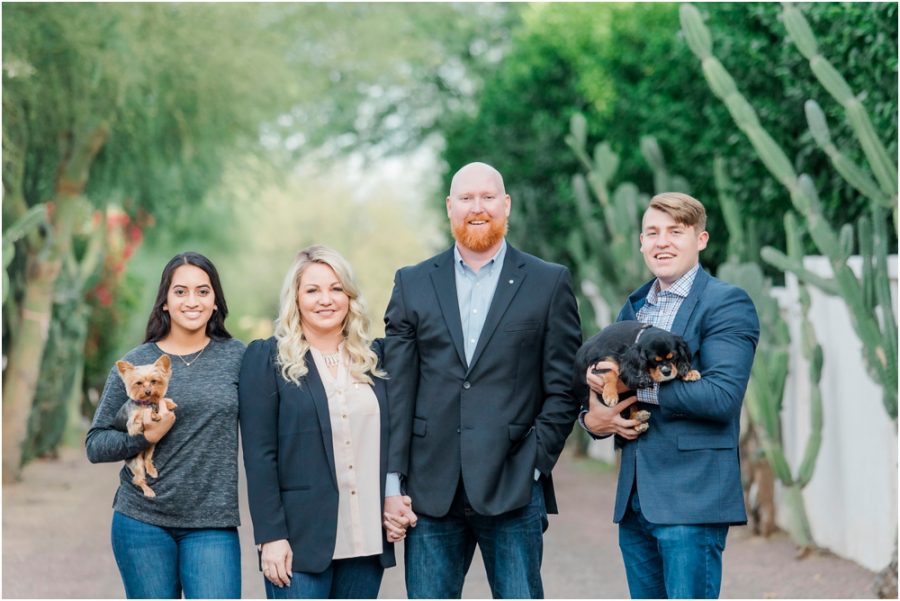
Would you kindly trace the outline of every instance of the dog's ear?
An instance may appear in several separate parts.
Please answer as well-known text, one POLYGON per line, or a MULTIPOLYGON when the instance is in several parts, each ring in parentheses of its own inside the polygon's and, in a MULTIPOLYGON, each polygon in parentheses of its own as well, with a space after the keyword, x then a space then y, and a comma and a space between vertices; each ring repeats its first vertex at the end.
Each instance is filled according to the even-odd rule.
POLYGON ((134 369, 134 365, 124 360, 116 361, 116 366, 118 371, 120 375, 124 375, 128 372, 134 369))
POLYGON ((653 382, 649 374, 647 365, 639 345, 633 345, 625 352, 621 358, 619 366, 619 379, 623 381, 629 388, 633 390, 652 386, 653 382))
POLYGON ((679 337, 676 340, 675 346, 676 354, 675 360, 678 376, 681 377, 685 376, 691 369, 691 365, 692 355, 688 346, 684 339, 679 337))
POLYGON ((165 371, 170 371, 171 367, 171 360, 167 354, 163 354, 156 360, 155 365, 165 371))

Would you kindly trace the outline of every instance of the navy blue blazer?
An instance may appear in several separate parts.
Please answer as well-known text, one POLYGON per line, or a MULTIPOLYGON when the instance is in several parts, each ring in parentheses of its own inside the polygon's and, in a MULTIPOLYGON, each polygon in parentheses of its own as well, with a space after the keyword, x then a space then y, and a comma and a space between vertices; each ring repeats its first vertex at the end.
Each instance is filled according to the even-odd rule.
POLYGON ((557 512, 551 473, 580 410, 572 391, 572 365, 581 340, 580 322, 567 268, 543 261, 509 245, 495 292, 470 364, 466 362, 452 248, 415 266, 402 268, 396 273, 394 288, 385 316, 385 351, 392 422, 389 469, 405 476, 415 512, 437 518, 448 513, 461 477, 472 508, 481 515, 494 516, 528 505, 537 468, 548 514, 557 512))
MULTIPOLYGON (((335 547, 339 497, 335 467, 331 424, 326 393, 311 353, 307 352, 306 361, 309 371, 297 385, 284 379, 277 364, 277 341, 273 338, 253 341, 244 353, 239 382, 239 418, 250 509, 255 542, 259 544, 281 539, 289 540, 293 553, 292 571, 320 573, 330 565, 335 547)), ((382 378, 372 377, 381 415, 381 449, 380 472, 382 512, 387 461, 389 426, 386 386, 382 378)), ((393 545, 387 542, 383 530, 383 551, 380 558, 384 568, 395 565, 393 545)), ((372 348, 382 357, 381 341, 377 340, 372 348)))
MULTIPOLYGON (((670 331, 684 337, 693 355, 693 366, 703 377, 697 382, 672 381, 661 385, 658 396, 659 406, 639 403, 640 408, 651 411, 650 429, 633 441, 623 441, 614 517, 615 523, 622 520, 632 488, 636 484, 642 512, 648 521, 659 524, 747 523, 739 465, 739 418, 759 336, 759 321, 753 302, 745 291, 711 276, 701 268, 697 274, 690 292, 677 313, 670 331)), ((635 319, 653 282, 650 281, 630 295, 617 320, 635 319)))

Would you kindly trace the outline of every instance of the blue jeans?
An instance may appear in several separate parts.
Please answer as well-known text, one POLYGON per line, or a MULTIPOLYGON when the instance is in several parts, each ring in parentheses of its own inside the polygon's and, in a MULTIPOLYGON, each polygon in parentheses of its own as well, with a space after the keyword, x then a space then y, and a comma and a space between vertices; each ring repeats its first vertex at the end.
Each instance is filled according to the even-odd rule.
POLYGON ((236 528, 209 529, 199 528, 171 528, 155 526, 114 511, 111 536, 113 551, 125 588, 126 598, 181 598, 183 593, 186 598, 239 598, 241 593, 240 547, 236 528))
POLYGON ((470 566, 476 544, 480 547, 493 598, 544 598, 540 572, 543 546, 542 535, 548 523, 541 484, 534 482, 531 501, 524 507, 496 516, 483 516, 476 513, 468 505, 461 485, 449 514, 441 518, 419 515, 417 526, 408 530, 405 542, 405 561, 407 594, 409 598, 461 598, 465 576, 470 566))
POLYGON ((641 512, 637 491, 633 490, 626 514, 619 525, 619 544, 623 557, 630 594, 633 599, 658 598, 718 598, 720 589, 722 569, 722 554, 725 547, 728 525, 716 524, 681 525, 661 525, 648 522, 641 512))
POLYGON ((264 577, 267 599, 375 599, 378 595, 384 570, 380 561, 380 556, 371 556, 333 560, 328 568, 323 573, 292 572, 290 585, 285 587, 277 587, 264 577))

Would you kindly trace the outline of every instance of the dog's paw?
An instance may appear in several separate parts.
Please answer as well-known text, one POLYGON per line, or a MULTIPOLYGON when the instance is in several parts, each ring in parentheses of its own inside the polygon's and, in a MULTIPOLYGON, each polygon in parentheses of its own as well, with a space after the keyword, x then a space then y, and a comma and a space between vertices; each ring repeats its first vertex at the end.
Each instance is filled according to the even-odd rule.
POLYGON ((173 410, 173 409, 177 408, 177 405, 172 399, 168 398, 164 398, 163 400, 169 410, 173 410))
POLYGON ((617 393, 609 393, 605 391, 602 394, 602 400, 607 406, 612 407, 616 405, 619 401, 619 397, 617 393))
POLYGON ((631 418, 639 421, 643 424, 649 420, 651 416, 650 412, 645 410, 639 410, 632 414, 631 418))
POLYGON ((141 489, 145 497, 155 498, 156 496, 155 492, 145 483, 147 482, 142 482, 138 484, 141 489))
POLYGON ((146 469, 147 475, 154 478, 158 478, 158 473, 155 467, 151 462, 150 464, 146 465, 146 469))
POLYGON ((691 370, 681 378, 684 381, 696 381, 701 379, 701 374, 696 370, 691 370))
POLYGON ((649 423, 644 422, 634 427, 635 432, 640 433, 638 434, 646 432, 649 428, 649 423))
POLYGON ((157 422, 161 421, 161 417, 158 412, 153 411, 152 413, 151 411, 151 420, 155 422, 157 422))

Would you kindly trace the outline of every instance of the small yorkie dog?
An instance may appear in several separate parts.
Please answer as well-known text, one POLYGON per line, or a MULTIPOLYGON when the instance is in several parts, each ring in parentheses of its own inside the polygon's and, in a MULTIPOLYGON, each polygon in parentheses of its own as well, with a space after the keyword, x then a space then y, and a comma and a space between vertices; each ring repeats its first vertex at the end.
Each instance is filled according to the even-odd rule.
MULTIPOLYGON (((164 398, 172 372, 170 358, 164 354, 152 364, 135 366, 125 361, 117 361, 116 366, 125 386, 129 401, 123 404, 116 416, 114 423, 116 428, 128 432, 131 436, 144 432, 143 420, 147 413, 153 421, 161 421, 158 412, 160 403, 165 403, 169 411, 178 407, 170 398, 164 398)), ((132 482, 141 489, 146 497, 156 497, 155 493, 146 482, 146 475, 155 478, 159 475, 152 461, 155 445, 151 445, 148 449, 125 461, 133 475, 132 482)))

